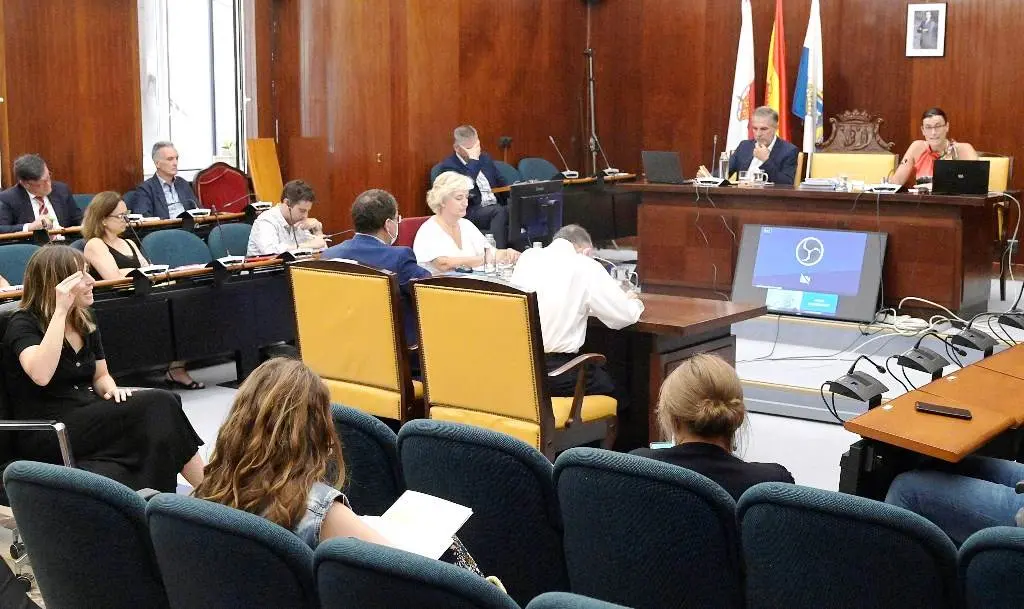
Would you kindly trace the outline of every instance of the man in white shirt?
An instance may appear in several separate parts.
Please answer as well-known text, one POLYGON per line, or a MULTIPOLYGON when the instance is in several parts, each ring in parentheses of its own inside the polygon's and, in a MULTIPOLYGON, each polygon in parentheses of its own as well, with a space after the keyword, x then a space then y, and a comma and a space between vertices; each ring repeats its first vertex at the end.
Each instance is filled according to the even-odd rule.
MULTIPOLYGON (((637 322, 645 308, 634 292, 625 292, 617 281, 612 278, 601 264, 588 255, 593 248, 592 241, 586 230, 577 225, 568 225, 557 231, 549 247, 528 249, 520 256, 511 278, 512 283, 535 292, 537 296, 547 371, 552 371, 575 357, 585 342, 588 317, 593 315, 611 329, 620 329, 637 322)), ((590 366, 587 376, 587 394, 611 394, 614 388, 611 378, 602 367, 590 366)), ((548 379, 551 396, 571 397, 574 393, 577 373, 573 372, 548 379)))
POLYGON ((287 251, 303 248, 320 250, 327 245, 322 232, 322 224, 317 220, 308 216, 316 196, 311 187, 302 180, 292 180, 286 184, 283 190, 281 203, 262 213, 253 224, 247 248, 247 256, 275 255, 287 251))

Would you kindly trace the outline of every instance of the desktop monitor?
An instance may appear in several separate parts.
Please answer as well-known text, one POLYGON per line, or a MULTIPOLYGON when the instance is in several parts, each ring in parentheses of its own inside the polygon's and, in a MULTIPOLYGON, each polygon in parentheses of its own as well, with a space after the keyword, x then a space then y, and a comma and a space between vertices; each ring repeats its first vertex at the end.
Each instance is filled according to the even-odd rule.
POLYGON ((744 225, 733 285, 732 300, 736 302, 763 304, 773 313, 864 322, 873 322, 877 310, 887 234, 881 233, 757 225, 744 225))
POLYGON ((525 234, 526 241, 530 243, 539 241, 547 245, 562 225, 563 199, 563 182, 559 180, 528 182, 511 185, 508 203, 509 225, 508 237, 510 245, 521 242, 521 235, 525 234))

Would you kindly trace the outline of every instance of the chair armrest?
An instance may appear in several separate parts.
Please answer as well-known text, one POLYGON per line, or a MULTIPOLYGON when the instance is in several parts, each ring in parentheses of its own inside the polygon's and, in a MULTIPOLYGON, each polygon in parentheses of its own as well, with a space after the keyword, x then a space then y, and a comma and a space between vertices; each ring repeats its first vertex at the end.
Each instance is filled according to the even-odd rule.
POLYGON ((605 355, 594 353, 588 353, 579 355, 560 367, 548 373, 548 377, 557 377, 577 368, 577 379, 571 409, 566 424, 567 428, 581 420, 581 413, 583 401, 585 397, 586 381, 586 365, 591 364, 603 364, 607 361, 605 355))
POLYGON ((142 499, 147 502, 160 493, 160 491, 150 488, 146 487, 135 491, 138 496, 142 499))
POLYGON ((51 420, 0 420, 0 431, 46 431, 51 430, 56 433, 59 447, 64 465, 68 467, 74 467, 74 461, 69 440, 67 433, 66 427, 62 422, 51 420))
POLYGON ((1024 481, 1019 481, 1015 486, 1015 492, 1018 494, 1024 494, 1024 481))

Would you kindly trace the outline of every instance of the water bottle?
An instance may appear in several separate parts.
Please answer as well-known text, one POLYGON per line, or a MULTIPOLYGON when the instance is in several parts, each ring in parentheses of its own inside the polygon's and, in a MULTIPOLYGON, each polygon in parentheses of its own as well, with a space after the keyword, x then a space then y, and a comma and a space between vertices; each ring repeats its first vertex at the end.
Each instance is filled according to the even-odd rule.
POLYGON ((484 255, 484 269, 485 273, 492 274, 496 272, 496 242, 493 234, 489 233, 485 235, 487 242, 484 255))
POLYGON ((728 179, 728 171, 730 155, 727 151, 723 151, 720 156, 718 163, 718 173, 717 177, 724 179, 728 179))

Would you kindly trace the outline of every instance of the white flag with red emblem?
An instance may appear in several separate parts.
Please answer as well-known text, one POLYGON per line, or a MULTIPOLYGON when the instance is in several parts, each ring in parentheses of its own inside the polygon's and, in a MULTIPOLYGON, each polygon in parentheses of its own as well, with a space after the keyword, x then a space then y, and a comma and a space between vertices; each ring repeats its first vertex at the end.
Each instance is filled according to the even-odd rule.
POLYGON ((726 141, 726 150, 734 151, 740 142, 752 137, 749 123, 754 107, 754 84, 755 78, 753 33, 752 26, 752 12, 750 0, 742 0, 741 9, 742 18, 731 101, 729 124, 726 141))

